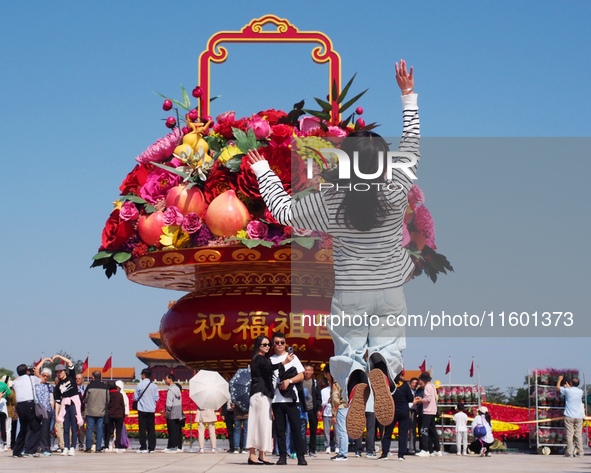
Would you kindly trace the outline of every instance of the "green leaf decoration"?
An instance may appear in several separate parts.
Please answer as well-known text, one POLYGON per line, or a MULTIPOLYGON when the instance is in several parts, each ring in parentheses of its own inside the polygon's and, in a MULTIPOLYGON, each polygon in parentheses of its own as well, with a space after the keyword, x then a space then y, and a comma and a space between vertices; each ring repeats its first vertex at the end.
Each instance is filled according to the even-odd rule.
POLYGON ((211 135, 209 135, 202 138, 208 143, 209 149, 214 151, 215 153, 219 153, 222 149, 222 143, 221 143, 219 138, 215 136, 211 135))
POLYGON ((366 93, 368 89, 365 90, 348 101, 339 108, 339 113, 341 113, 347 109, 352 105, 361 97, 366 93))
POLYGON ((131 253, 127 252, 119 252, 114 254, 113 258, 117 263, 121 264, 127 261, 131 258, 131 253))
POLYGON ((296 110, 302 110, 304 106, 305 102, 304 100, 301 101, 293 105, 293 109, 296 110))
POLYGON ((296 243, 307 249, 311 249, 319 238, 315 237, 296 237, 291 240, 296 243))
POLYGON ((252 128, 248 129, 246 133, 238 128, 232 128, 235 139, 235 144, 242 152, 246 154, 249 150, 257 148, 257 142, 256 137, 252 128))
POLYGON ((147 203, 147 201, 139 197, 132 194, 127 194, 129 195, 122 196, 121 195, 120 200, 125 201, 129 201, 133 203, 140 204, 142 205, 147 203))
POLYGON ((324 112, 324 111, 304 110, 304 112, 323 120, 329 120, 330 118, 330 113, 324 112))
POLYGON ((104 260, 100 259, 102 260, 94 260, 90 267, 91 268, 97 267, 100 266, 104 266, 104 260))
POLYGON ((183 85, 181 83, 181 89, 183 104, 183 108, 187 109, 187 110, 191 108, 191 101, 189 95, 183 85))
POLYGON ((144 207, 144 211, 148 214, 154 213, 156 210, 155 206, 150 204, 149 204, 144 207))
POLYGON ((152 164, 171 173, 182 177, 185 179, 189 179, 190 175, 176 168, 173 168, 169 166, 164 165, 160 163, 153 162, 152 164))
POLYGON ((210 99, 210 103, 219 98, 223 96, 220 95, 216 95, 218 96, 215 96, 211 98, 210 99))
POLYGON ((348 116, 342 123, 345 127, 350 124, 353 120, 354 118, 354 114, 352 114, 348 116))
POLYGON ((102 250, 104 251, 100 251, 91 259, 95 260, 99 260, 107 258, 109 258, 113 255, 113 251, 112 251, 102 250))
POLYGON ((183 109, 189 110, 189 108, 185 107, 184 103, 182 103, 165 95, 158 92, 154 91, 154 93, 162 97, 162 98, 170 100, 179 107, 183 109))
MULTIPOLYGON (((334 79, 332 83, 331 93, 330 100, 333 101, 337 98, 337 88, 336 79, 334 79)), ((338 103, 338 98, 337 101, 338 103)))
MULTIPOLYGON (((355 73, 345 86, 339 95, 337 101, 339 104, 343 101, 347 94, 355 78, 357 73, 355 73)), ((336 86, 336 83, 333 85, 336 86)), ((333 94, 336 95, 336 94, 337 93, 333 94)))
POLYGON ((332 106, 330 103, 318 98, 314 98, 314 99, 320 106, 323 110, 324 111, 329 112, 332 110, 332 106))
POLYGON ((239 172, 242 161, 242 157, 245 155, 236 155, 226 162, 225 166, 232 172, 239 172))

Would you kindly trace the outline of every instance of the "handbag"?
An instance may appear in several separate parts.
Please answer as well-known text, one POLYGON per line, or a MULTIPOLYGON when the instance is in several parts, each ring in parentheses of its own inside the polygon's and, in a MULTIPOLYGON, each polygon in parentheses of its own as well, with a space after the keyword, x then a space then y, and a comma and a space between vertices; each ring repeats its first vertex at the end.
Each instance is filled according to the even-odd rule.
POLYGON ((142 392, 138 398, 138 399, 133 401, 132 404, 132 410, 137 410, 139 401, 147 390, 152 381, 150 381, 146 387, 142 392))
POLYGON ((39 419, 43 420, 47 420, 48 418, 48 412, 43 405, 39 403, 36 393, 35 387, 33 385, 32 380, 29 375, 29 378, 33 394, 34 405, 35 411, 35 416, 39 419))
POLYGON ((120 444, 125 448, 129 448, 130 444, 130 442, 125 425, 123 425, 121 431, 121 435, 120 444))
POLYGON ((486 436, 486 434, 487 434, 485 425, 481 424, 480 424, 476 426, 475 426, 473 430, 474 437, 477 438, 482 438, 486 436))

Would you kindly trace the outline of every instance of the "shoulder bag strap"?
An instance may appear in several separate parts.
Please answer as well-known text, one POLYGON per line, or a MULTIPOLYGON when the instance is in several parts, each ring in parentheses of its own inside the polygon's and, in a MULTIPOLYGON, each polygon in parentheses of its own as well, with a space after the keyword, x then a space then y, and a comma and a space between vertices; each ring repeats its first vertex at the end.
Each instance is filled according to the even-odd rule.
POLYGON ((147 390, 150 384, 152 384, 152 381, 150 381, 146 387, 142 392, 138 398, 137 400, 138 404, 140 400, 144 394, 147 390))
POLYGON ((29 376, 28 374, 31 385, 33 397, 33 401, 36 403, 37 403, 37 399, 35 389, 33 385, 32 380, 30 374, 29 376))

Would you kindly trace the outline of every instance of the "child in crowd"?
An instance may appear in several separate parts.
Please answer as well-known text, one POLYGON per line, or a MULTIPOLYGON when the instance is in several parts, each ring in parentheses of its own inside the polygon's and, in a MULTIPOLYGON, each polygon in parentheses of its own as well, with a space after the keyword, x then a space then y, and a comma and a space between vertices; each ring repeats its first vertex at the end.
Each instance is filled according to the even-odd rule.
POLYGON ((460 403, 457 407, 457 411, 453 417, 456 429, 456 437, 457 455, 467 455, 467 443, 468 429, 467 425, 468 421, 468 417, 465 411, 464 405, 460 403))

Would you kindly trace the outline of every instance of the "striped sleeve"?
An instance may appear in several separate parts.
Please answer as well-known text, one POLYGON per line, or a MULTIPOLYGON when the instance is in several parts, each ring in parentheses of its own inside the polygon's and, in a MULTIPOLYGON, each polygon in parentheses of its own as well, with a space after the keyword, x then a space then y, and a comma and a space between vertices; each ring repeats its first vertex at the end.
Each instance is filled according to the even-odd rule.
MULTIPOLYGON (((403 129, 401 141, 398 150, 402 152, 410 153, 416 157, 416 163, 409 168, 415 175, 418 167, 418 163, 420 159, 420 125, 417 102, 417 94, 410 94, 402 97, 403 105, 403 129)), ((392 174, 392 180, 386 182, 399 184, 399 186, 395 186, 395 191, 390 193, 387 197, 390 202, 400 208, 406 207, 407 195, 413 185, 413 181, 402 169, 394 168, 392 174)), ((395 161, 400 162, 410 162, 409 157, 400 157, 395 161)))
POLYGON ((296 201, 286 193, 280 179, 269 169, 257 176, 259 184, 260 192, 266 205, 273 216, 279 223, 295 227, 326 232, 328 225, 328 214, 320 193, 316 192, 309 194, 301 200, 296 201))

